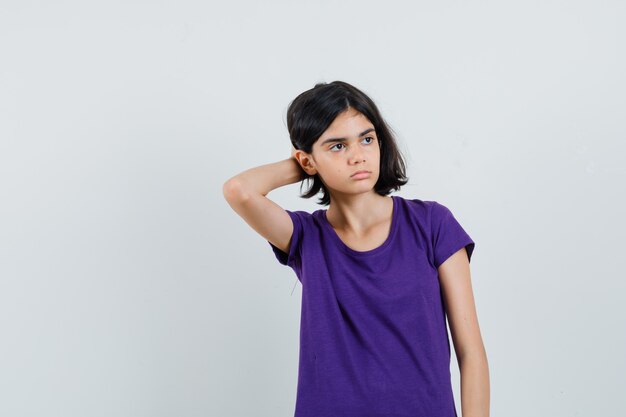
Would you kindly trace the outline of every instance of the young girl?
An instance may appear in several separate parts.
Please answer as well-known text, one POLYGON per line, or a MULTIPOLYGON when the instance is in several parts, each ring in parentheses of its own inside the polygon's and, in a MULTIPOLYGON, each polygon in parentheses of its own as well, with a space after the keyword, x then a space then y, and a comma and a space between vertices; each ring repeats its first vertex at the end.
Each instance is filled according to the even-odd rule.
POLYGON ((447 207, 435 201, 388 196, 407 182, 404 162, 391 131, 371 99, 360 90, 345 82, 337 81, 328 84, 320 83, 299 95, 289 106, 287 119, 293 155, 285 160, 250 169, 224 183, 224 195, 231 207, 257 232, 267 240, 279 262, 292 268, 302 285, 300 352, 295 417, 457 417, 450 374, 450 347, 446 325, 447 316, 460 369, 462 413, 463 417, 487 417, 489 413, 489 382, 487 358, 480 333, 471 285, 469 263, 475 244, 447 207), (285 210, 265 196, 272 190, 305 179, 313 184, 301 197, 310 198, 321 192, 320 203, 329 209, 310 212, 285 210))

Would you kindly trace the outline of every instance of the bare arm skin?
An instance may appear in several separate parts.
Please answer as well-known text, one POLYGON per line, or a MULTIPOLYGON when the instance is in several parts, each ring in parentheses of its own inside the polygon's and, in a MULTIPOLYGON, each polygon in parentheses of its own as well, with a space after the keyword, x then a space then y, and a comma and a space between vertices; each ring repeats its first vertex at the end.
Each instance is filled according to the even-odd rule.
POLYGON ((276 162, 248 169, 226 181, 223 186, 223 194, 228 203, 239 216, 264 238, 288 254, 293 230, 293 224, 290 216, 285 210, 266 196, 270 191, 283 186, 301 181, 306 175, 293 155, 292 147, 292 157, 276 162))
POLYGON ((439 268, 440 283, 444 294, 444 302, 461 376, 461 393, 462 417, 489 417, 490 405, 490 388, 488 362, 480 331, 471 283, 471 274, 466 249, 462 248, 446 260, 439 268))

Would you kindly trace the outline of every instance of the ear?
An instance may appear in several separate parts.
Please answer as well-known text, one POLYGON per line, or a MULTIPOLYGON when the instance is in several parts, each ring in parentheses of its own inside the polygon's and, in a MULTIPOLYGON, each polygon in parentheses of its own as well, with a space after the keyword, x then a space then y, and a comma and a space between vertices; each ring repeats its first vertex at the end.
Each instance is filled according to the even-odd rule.
POLYGON ((311 154, 309 154, 301 150, 297 150, 294 154, 294 157, 298 162, 302 168, 308 175, 313 176, 317 173, 315 162, 311 154))

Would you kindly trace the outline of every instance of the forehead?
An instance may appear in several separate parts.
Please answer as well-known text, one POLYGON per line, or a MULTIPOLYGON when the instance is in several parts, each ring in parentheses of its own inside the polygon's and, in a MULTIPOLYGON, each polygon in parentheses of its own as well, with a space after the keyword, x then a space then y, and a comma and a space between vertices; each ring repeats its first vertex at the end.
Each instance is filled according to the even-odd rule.
POLYGON ((346 139, 349 137, 359 137, 366 129, 373 133, 374 133, 373 129, 374 127, 370 120, 363 114, 351 108, 336 116, 336 117, 320 137, 322 139, 335 138, 342 139, 346 139))

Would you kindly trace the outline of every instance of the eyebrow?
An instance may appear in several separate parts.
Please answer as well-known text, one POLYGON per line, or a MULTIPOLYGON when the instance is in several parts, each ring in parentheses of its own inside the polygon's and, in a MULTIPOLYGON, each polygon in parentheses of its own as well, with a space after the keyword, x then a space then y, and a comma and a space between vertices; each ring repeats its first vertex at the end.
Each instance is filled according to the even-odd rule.
MULTIPOLYGON (((321 147, 322 146, 328 143, 335 142, 343 142, 347 140, 347 138, 330 138, 325 140, 321 143, 321 147)), ((374 128, 370 128, 364 131, 359 134, 359 137, 363 136, 368 133, 374 131, 375 133, 375 129, 374 128)))

